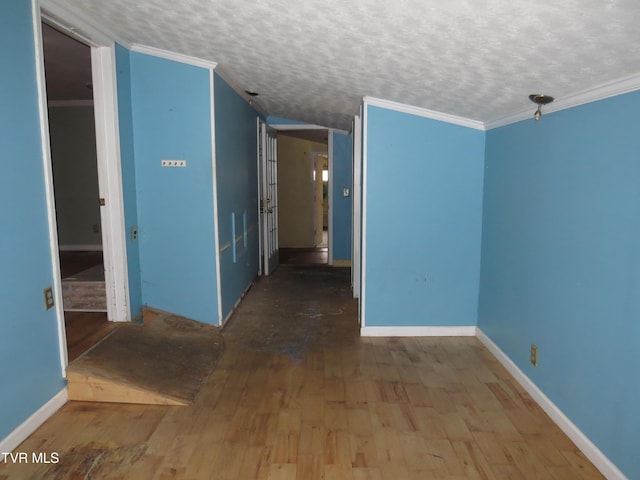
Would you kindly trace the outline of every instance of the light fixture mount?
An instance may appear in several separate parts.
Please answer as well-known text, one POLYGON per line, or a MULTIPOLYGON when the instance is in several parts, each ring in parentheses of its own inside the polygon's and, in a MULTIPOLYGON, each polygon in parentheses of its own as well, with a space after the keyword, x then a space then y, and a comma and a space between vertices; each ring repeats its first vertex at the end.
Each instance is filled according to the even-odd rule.
POLYGON ((542 106, 554 101, 554 97, 548 95, 542 94, 532 94, 528 96, 530 100, 538 105, 538 107, 534 115, 535 121, 539 120, 542 115, 542 106))
POLYGON ((249 105, 253 105, 254 101, 254 98, 258 96, 259 94, 258 92, 249 90, 245 90, 245 92, 248 96, 249 97, 248 100, 249 105))

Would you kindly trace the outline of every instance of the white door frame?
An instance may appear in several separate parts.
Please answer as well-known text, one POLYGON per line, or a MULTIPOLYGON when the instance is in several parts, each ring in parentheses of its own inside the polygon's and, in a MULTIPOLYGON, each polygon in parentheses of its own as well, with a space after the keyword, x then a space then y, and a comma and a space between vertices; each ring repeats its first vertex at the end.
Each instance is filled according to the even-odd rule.
POLYGON ((328 169, 329 173, 328 190, 328 265, 333 265, 333 227, 334 229, 333 220, 333 206, 334 176, 334 142, 333 135, 334 129, 328 129, 328 169))
POLYGON ((355 115, 353 125, 353 163, 352 220, 353 224, 352 229, 352 280, 353 294, 354 298, 360 298, 361 264, 361 204, 362 168, 361 115, 355 115))
POLYGON ((261 260, 262 266, 260 270, 262 275, 267 276, 271 274, 279 264, 279 227, 278 223, 279 211, 277 171, 277 132, 265 122, 260 122, 260 160, 258 174, 258 179, 260 188, 259 193, 260 219, 262 244, 261 260))
POLYGON ((131 320, 130 310, 124 210, 117 101, 117 86, 115 70, 115 45, 109 47, 92 47, 91 51, 94 103, 99 191, 101 198, 105 199, 105 205, 101 207, 101 215, 103 238, 103 258, 104 260, 108 321, 126 322, 131 320))
POLYGON ((54 192, 49 133, 47 97, 45 80, 41 22, 45 20, 91 47, 95 123, 99 190, 101 198, 105 198, 105 204, 101 209, 101 213, 108 319, 112 321, 130 321, 129 296, 121 164, 119 138, 115 57, 115 45, 113 39, 66 8, 59 5, 53 0, 32 0, 34 35, 41 135, 41 140, 49 230, 49 239, 52 262, 53 280, 62 374, 65 378, 68 359, 63 304, 54 192))
POLYGON ((258 241, 259 245, 258 252, 258 276, 264 276, 263 268, 264 270, 263 261, 263 233, 262 210, 261 202, 263 198, 262 193, 262 150, 264 146, 262 143, 262 124, 266 122, 261 117, 257 117, 256 121, 257 149, 256 155, 257 169, 257 193, 258 203, 257 207, 258 229, 258 241))
POLYGON ((328 264, 331 265, 333 257, 332 222, 332 216, 331 216, 333 200, 331 195, 333 187, 332 178, 333 180, 333 154, 331 149, 332 143, 332 131, 335 130, 329 128, 311 124, 270 124, 269 126, 278 132, 282 131, 284 132, 294 130, 325 130, 328 134, 327 149, 328 147, 327 153, 329 160, 329 175, 328 198, 328 264))
MULTIPOLYGON (((314 245, 316 242, 317 229, 324 230, 323 220, 320 221, 320 225, 318 225, 317 219, 316 202, 318 202, 316 191, 318 179, 317 177, 318 173, 317 169, 318 157, 328 157, 328 152, 320 151, 311 151, 311 172, 312 184, 313 184, 311 193, 313 209, 312 215, 313 219, 312 226, 313 224, 313 231, 314 245)), ((321 198, 319 203, 323 203, 322 198, 321 198)))

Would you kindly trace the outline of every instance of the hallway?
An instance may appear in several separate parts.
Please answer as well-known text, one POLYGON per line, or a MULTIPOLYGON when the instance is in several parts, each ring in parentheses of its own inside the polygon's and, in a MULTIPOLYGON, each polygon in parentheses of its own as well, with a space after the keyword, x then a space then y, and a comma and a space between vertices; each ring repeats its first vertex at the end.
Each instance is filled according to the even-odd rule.
POLYGON ((47 479, 86 478, 179 479, 421 480, 426 479, 588 479, 603 478, 587 460, 475 338, 361 338, 358 331, 356 302, 351 298, 349 269, 315 268, 283 265, 270 277, 258 279, 224 329, 225 352, 191 407, 68 403, 18 448, 18 452, 58 454, 60 463, 0 465, 0 479, 42 478, 47 479))

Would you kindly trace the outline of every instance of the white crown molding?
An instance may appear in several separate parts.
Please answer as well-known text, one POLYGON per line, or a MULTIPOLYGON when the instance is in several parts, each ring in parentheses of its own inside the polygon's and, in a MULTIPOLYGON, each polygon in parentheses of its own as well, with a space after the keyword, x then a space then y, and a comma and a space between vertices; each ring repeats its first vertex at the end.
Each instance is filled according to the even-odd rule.
POLYGON ((363 97, 364 104, 384 108, 439 121, 479 130, 485 130, 484 123, 479 121, 435 111, 419 107, 399 103, 372 97, 363 97))
POLYGON ((82 12, 78 9, 62 3, 60 0, 38 0, 41 10, 42 19, 48 23, 82 42, 91 46, 110 46, 115 42, 127 48, 131 48, 131 43, 115 34, 103 25, 82 12))
POLYGON ((228 73, 226 69, 222 67, 218 64, 215 69, 215 73, 219 75, 221 79, 222 79, 239 95, 255 110, 260 114, 265 117, 268 115, 265 109, 261 106, 259 101, 255 97, 248 94, 245 89, 241 87, 239 83, 228 73))
POLYGON ((217 63, 199 58, 149 46, 138 44, 131 45, 130 50, 135 52, 149 55, 186 64, 207 69, 216 69, 217 63))
POLYGON ((361 327, 361 336, 366 337, 434 337, 459 336, 475 336, 477 327, 473 326, 400 326, 378 327, 365 327, 361 327))
POLYGON ((608 479, 614 479, 625 480, 625 476, 597 447, 539 388, 481 329, 477 327, 477 337, 485 346, 549 416, 599 470, 608 479))
POLYGON ((0 452, 11 452, 17 447, 38 428, 68 401, 68 392, 66 386, 48 401, 40 408, 14 430, 6 437, 0 441, 0 452))
MULTIPOLYGON (((485 130, 488 131, 497 128, 515 123, 529 119, 533 120, 535 118, 533 116, 537 107, 532 103, 532 106, 525 111, 523 111, 493 120, 485 123, 485 130)), ((544 110, 543 115, 549 113, 546 105, 544 110)))
MULTIPOLYGON (((543 107, 543 115, 571 108, 631 92, 640 90, 640 75, 634 75, 606 83, 565 96, 543 107)), ((533 114, 535 111, 535 105, 531 104, 532 106, 526 110, 504 117, 493 120, 485 123, 485 129, 488 130, 504 126, 524 120, 529 119, 533 119, 533 114)))
POLYGON ((94 107, 94 101, 90 99, 88 100, 49 100, 47 103, 48 107, 94 107))

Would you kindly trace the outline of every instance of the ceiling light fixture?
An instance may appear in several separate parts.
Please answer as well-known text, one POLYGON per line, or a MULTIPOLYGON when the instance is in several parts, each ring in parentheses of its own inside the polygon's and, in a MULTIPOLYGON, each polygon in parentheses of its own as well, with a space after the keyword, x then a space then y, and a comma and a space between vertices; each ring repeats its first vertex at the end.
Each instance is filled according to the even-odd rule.
POLYGON ((259 94, 258 92, 247 90, 245 90, 245 93, 250 97, 248 101, 249 105, 253 105, 254 101, 254 98, 258 96, 259 94))
POLYGON ((530 100, 538 105, 538 107, 534 115, 535 120, 537 121, 541 118, 542 114, 542 106, 554 101, 554 97, 548 95, 540 94, 532 94, 528 96, 530 100))

